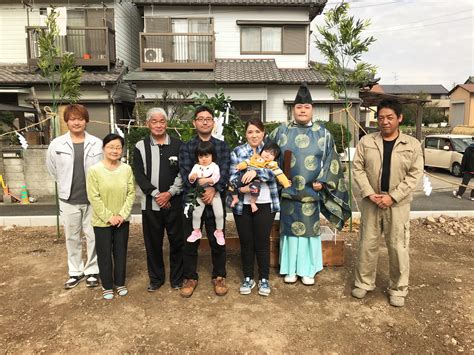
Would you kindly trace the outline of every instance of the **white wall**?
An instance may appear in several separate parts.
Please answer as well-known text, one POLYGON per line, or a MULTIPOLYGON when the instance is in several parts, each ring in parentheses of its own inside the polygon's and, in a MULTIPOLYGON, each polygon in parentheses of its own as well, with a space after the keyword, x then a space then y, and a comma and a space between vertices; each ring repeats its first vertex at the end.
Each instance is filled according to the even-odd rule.
MULTIPOLYGON (((287 105, 284 104, 284 101, 294 101, 299 85, 274 85, 268 87, 268 99, 266 105, 266 121, 287 121, 287 105)), ((320 86, 309 86, 309 87, 313 100, 332 100, 333 98, 329 89, 322 85, 320 86)), ((319 105, 319 108, 314 113, 316 118, 324 120, 325 116, 324 112, 330 113, 328 108, 324 109, 324 105, 319 105)))
MULTIPOLYGON (((283 101, 293 101, 296 95, 299 85, 273 85, 269 86, 263 85, 222 85, 225 95, 230 97, 233 101, 251 101, 260 100, 266 102, 266 121, 287 121, 287 106, 283 101)), ((169 93, 176 96, 178 90, 188 89, 194 91, 201 91, 210 96, 214 95, 216 91, 215 86, 211 84, 191 85, 175 85, 171 84, 156 86, 152 84, 142 84, 137 87, 137 97, 143 97, 146 99, 160 99, 164 90, 168 89, 169 93)), ((331 93, 325 86, 310 86, 312 97, 316 100, 333 100, 331 93)), ((329 120, 329 105, 317 105, 314 113, 316 118, 323 120, 329 120)))
POLYGON ((201 6, 161 7, 155 6, 156 7, 147 6, 144 12, 145 17, 151 16, 162 17, 180 17, 184 18, 193 17, 207 17, 209 16, 214 18, 214 28, 216 39, 216 58, 275 58, 278 68, 306 68, 308 65, 308 55, 265 55, 261 54, 255 55, 240 55, 240 30, 235 21, 240 20, 304 21, 308 21, 309 17, 307 9, 301 8, 287 8, 253 7, 249 6, 241 7, 227 7, 223 6, 213 7, 201 6))
MULTIPOLYGON (((26 40, 26 33, 25 28, 27 25, 27 17, 26 10, 19 4, 9 4, 5 5, 0 5, 0 63, 27 63, 26 40)), ((39 16, 39 10, 32 13, 30 11, 30 23, 38 26, 39 16)))

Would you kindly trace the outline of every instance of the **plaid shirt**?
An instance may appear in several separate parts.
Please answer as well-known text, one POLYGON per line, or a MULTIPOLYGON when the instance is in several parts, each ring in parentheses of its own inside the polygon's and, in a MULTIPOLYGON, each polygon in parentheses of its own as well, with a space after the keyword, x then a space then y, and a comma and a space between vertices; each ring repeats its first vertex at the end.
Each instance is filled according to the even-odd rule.
MULTIPOLYGON (((188 142, 181 145, 179 155, 180 173, 184 182, 183 197, 185 200, 189 189, 194 185, 190 183, 188 178, 193 167, 197 161, 195 154, 196 149, 201 139, 196 136, 188 142)), ((216 153, 216 163, 219 167, 220 171, 220 179, 213 187, 222 194, 225 192, 229 177, 230 155, 229 147, 225 142, 212 137, 211 136, 210 141, 214 146, 216 153)))
MULTIPOLYGON (((271 212, 280 212, 280 201, 276 179, 271 169, 259 169, 253 168, 257 173, 258 178, 269 187, 271 199, 271 212)), ((238 176, 238 172, 236 169, 237 164, 247 159, 250 159, 254 152, 248 143, 235 147, 230 156, 231 160, 230 173, 230 181, 234 181, 238 176)), ((242 215, 243 207, 243 195, 239 193, 239 202, 232 208, 233 214, 242 215)), ((264 144, 263 141, 256 151, 260 152, 264 144)), ((229 195, 228 202, 229 207, 231 199, 229 195)))

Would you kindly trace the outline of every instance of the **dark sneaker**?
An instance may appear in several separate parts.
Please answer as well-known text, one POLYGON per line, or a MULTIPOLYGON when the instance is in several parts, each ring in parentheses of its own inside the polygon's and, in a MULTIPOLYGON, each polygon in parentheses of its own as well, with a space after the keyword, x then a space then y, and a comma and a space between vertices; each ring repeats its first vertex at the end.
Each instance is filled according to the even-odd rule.
POLYGON ((251 293, 251 291, 255 286, 256 285, 254 280, 249 277, 245 277, 241 284, 239 291, 241 295, 247 295, 251 293))
POLYGON ((87 275, 85 276, 86 280, 86 287, 97 287, 99 284, 99 278, 97 274, 93 274, 91 275, 87 275))
POLYGON ((191 297, 194 291, 198 284, 198 282, 197 280, 189 279, 185 279, 182 286, 180 290, 180 295, 183 297, 187 298, 191 297))
POLYGON ((84 277, 84 275, 79 275, 81 276, 70 276, 69 278, 64 285, 64 288, 67 289, 71 289, 77 286, 84 277))
POLYGON ((163 284, 150 283, 148 287, 147 286, 147 291, 150 292, 154 292, 158 290, 163 284))
POLYGON ((220 276, 212 280, 214 286, 214 290, 216 294, 216 295, 221 296, 227 295, 228 289, 225 283, 225 278, 220 276))
POLYGON ((261 279, 259 282, 258 287, 258 291, 259 295, 265 296, 269 296, 271 292, 271 287, 270 289, 269 281, 266 279, 261 279))

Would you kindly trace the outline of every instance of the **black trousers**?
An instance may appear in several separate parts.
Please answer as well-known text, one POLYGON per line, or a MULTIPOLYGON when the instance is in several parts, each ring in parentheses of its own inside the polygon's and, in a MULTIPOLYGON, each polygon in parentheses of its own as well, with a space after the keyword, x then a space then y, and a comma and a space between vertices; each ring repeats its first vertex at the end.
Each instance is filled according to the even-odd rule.
POLYGON ((159 211, 147 210, 142 210, 142 222, 144 239, 147 256, 147 265, 149 278, 151 284, 162 285, 165 281, 165 270, 163 256, 163 249, 164 231, 166 230, 169 242, 170 283, 172 287, 177 287, 182 283, 183 275, 183 264, 182 251, 184 242, 181 216, 182 211, 180 207, 178 208, 163 209, 159 211))
POLYGON ((94 227, 96 251, 98 260, 99 272, 103 288, 109 290, 113 288, 113 286, 125 286, 126 268, 126 262, 129 232, 129 222, 125 222, 119 227, 94 227))
MULTIPOLYGON (((213 268, 212 273, 212 278, 221 277, 226 277, 226 247, 218 244, 214 235, 216 228, 215 216, 213 212, 212 205, 206 205, 200 222, 205 225, 208 240, 210 245, 213 268)), ((192 233, 192 214, 189 213, 190 218, 186 218, 183 214, 184 234, 183 261, 184 271, 184 278, 198 280, 197 267, 198 255, 198 251, 200 240, 192 243, 186 241, 186 238, 192 233)), ((225 212, 224 214, 224 234, 225 232, 225 212)))
POLYGON ((238 215, 234 214, 234 217, 240 241, 241 251, 242 266, 244 277, 249 277, 253 279, 254 269, 254 262, 256 257, 258 267, 259 279, 269 279, 270 242, 270 235, 273 222, 276 214, 271 212, 271 203, 266 204, 258 204, 258 210, 254 213, 252 213, 250 205, 244 205, 242 215, 238 215))
MULTIPOLYGON (((472 177, 473 179, 474 175, 474 174, 468 173, 470 172, 465 172, 463 176, 462 183, 464 185, 468 185, 472 177)), ((466 187, 462 186, 460 186, 457 193, 458 196, 462 196, 466 190, 466 187)), ((471 189, 471 198, 474 198, 474 189, 471 189)))

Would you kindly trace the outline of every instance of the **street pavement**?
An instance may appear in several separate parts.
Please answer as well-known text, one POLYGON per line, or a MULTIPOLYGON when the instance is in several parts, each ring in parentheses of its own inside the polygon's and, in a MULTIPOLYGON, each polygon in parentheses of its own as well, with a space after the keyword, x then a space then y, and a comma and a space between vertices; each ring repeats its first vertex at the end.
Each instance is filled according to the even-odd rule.
MULTIPOLYGON (((448 172, 428 170, 428 173, 432 174, 436 177, 445 180, 441 180, 431 177, 430 179, 433 189, 430 196, 426 196, 423 191, 422 183, 420 182, 414 193, 414 198, 411 208, 412 211, 474 211, 474 201, 470 201, 470 190, 468 189, 461 200, 454 198, 451 192, 457 187, 451 184, 457 184, 461 182, 461 178, 453 177, 448 172)), ((56 207, 53 200, 41 201, 27 205, 0 203, 0 216, 4 217, 11 216, 50 216, 56 214, 56 207)), ((132 214, 140 214, 140 209, 139 198, 137 198, 137 203, 134 204, 132 214)), ((358 204, 353 203, 353 211, 358 211, 358 204)), ((357 189, 354 185, 354 197, 358 195, 357 189)), ((360 198, 357 199, 360 204, 360 198)), ((471 181, 472 186, 474 181, 471 181)))

